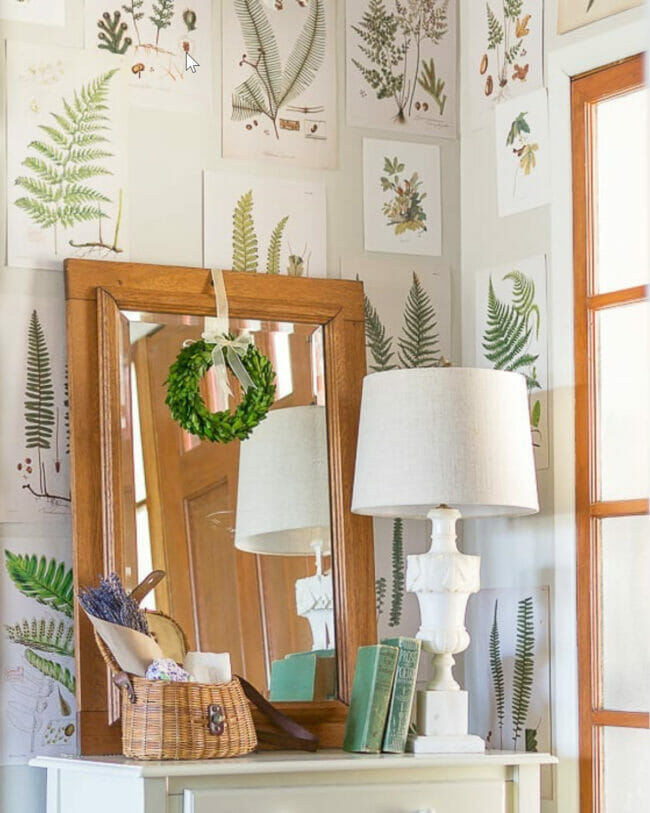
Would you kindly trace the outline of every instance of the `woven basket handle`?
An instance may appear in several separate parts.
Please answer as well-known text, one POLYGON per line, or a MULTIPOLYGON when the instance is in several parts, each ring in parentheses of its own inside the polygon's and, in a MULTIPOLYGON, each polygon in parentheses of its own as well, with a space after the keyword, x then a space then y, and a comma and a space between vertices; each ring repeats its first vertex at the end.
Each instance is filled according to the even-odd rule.
POLYGON ((266 731, 258 732, 258 736, 261 742, 287 749, 291 748, 309 751, 317 751, 319 744, 318 738, 299 724, 281 712, 263 697, 247 680, 239 676, 238 677, 247 698, 258 709, 273 723, 281 729, 283 733, 279 732, 266 731))

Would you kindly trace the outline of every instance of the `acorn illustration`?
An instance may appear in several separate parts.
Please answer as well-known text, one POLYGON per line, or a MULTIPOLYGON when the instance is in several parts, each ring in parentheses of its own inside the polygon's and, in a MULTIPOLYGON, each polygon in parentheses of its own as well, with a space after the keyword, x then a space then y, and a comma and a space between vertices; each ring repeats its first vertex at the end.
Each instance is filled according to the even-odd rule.
POLYGON ((485 94, 486 96, 490 96, 492 94, 494 86, 493 79, 491 75, 488 75, 485 85, 485 94))
POLYGON ((486 73, 488 66, 488 55, 484 54, 481 60, 480 67, 480 74, 483 75, 486 73))
POLYGON ((188 32, 196 30, 197 14, 192 10, 188 8, 182 13, 182 18, 187 28, 188 32))

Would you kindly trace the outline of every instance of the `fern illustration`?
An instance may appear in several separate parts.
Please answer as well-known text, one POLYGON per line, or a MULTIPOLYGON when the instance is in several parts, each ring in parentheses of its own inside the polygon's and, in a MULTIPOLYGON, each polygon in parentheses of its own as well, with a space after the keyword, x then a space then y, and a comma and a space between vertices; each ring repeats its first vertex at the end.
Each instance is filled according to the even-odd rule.
POLYGON ((53 653, 61 656, 74 657, 73 627, 61 621, 57 624, 54 619, 39 619, 33 618, 30 623, 26 618, 20 623, 5 626, 8 639, 12 642, 33 649, 53 653))
POLYGON ((486 3, 488 27, 488 49, 494 50, 503 42, 504 36, 503 26, 488 3, 486 3))
POLYGON ((513 678, 512 723, 514 750, 516 750, 519 738, 524 730, 532 694, 534 666, 534 643, 533 597, 530 596, 518 602, 516 644, 513 678))
POLYGON ((256 272, 258 268, 258 241, 254 226, 253 215, 253 192, 250 190, 241 196, 235 208, 233 216, 233 257, 232 266, 235 271, 256 272))
POLYGON ((527 278, 520 270, 513 270, 505 275, 503 279, 513 281, 513 306, 518 313, 526 319, 526 327, 529 327, 530 319, 535 319, 535 338, 539 338, 540 320, 540 312, 539 308, 535 302, 535 284, 532 278, 527 278))
POLYGON ((108 12, 104 12, 102 16, 98 21, 97 25, 99 29, 98 37, 99 41, 98 48, 100 49, 107 50, 112 53, 121 55, 125 54, 132 43, 131 37, 124 36, 128 28, 127 24, 121 20, 121 14, 117 9, 112 15, 108 12))
POLYGON ((386 597, 387 585, 386 577, 382 576, 375 581, 376 611, 377 617, 379 617, 383 612, 386 597))
POLYGON ((393 521, 392 554, 392 595, 389 622, 391 628, 400 624, 402 614, 405 584, 405 563, 403 537, 403 520, 399 518, 393 521))
POLYGON ((404 322, 402 335, 398 340, 398 357, 403 367, 409 368, 438 366, 441 361, 441 355, 439 349, 439 336, 436 330, 437 325, 435 312, 429 296, 424 289, 416 273, 413 273, 413 281, 407 299, 404 312, 404 322))
POLYGON ((5 549, 5 567, 10 578, 21 593, 52 609, 60 611, 69 618, 73 618, 73 575, 71 569, 66 569, 64 562, 58 562, 53 558, 48 562, 45 556, 27 555, 15 554, 5 549))
POLYGON ((283 69, 276 37, 263 4, 260 0, 234 0, 234 8, 239 21, 247 52, 243 56, 239 64, 248 66, 251 70, 249 77, 232 92, 232 120, 243 121, 258 115, 266 116, 273 124, 275 135, 279 140, 278 117, 282 107, 302 94, 312 83, 324 61, 326 40, 324 0, 310 0, 306 19, 283 69))
POLYGON ((39 655, 29 648, 25 652, 25 657, 28 663, 46 676, 52 678, 57 681, 74 695, 76 690, 76 680, 68 668, 64 668, 58 663, 52 661, 39 655))
POLYGON ((368 297, 364 295, 365 330, 366 346, 370 351, 373 361, 369 369, 374 372, 396 369, 397 365, 393 363, 394 353, 393 348, 393 338, 387 335, 386 330, 376 309, 368 297))
POLYGON ((281 245, 283 233, 288 220, 290 216, 286 215, 278 222, 273 230, 270 240, 267 255, 267 273, 272 274, 280 274, 281 245))
POLYGON ((174 12, 174 0, 159 0, 159 3, 154 2, 152 6, 153 13, 149 18, 156 28, 156 38, 155 43, 158 47, 160 34, 162 29, 168 28, 171 24, 174 12))
POLYGON ((131 4, 122 4, 122 10, 131 15, 133 25, 138 41, 138 45, 141 45, 141 41, 139 29, 137 24, 144 16, 144 12, 140 10, 142 8, 144 0, 131 0, 131 4))
POLYGON ((62 99, 63 113, 50 113, 57 125, 44 124, 38 125, 48 138, 32 141, 27 147, 37 154, 28 156, 22 163, 33 174, 16 177, 15 184, 30 193, 14 201, 16 206, 26 212, 32 221, 44 229, 53 228, 55 253, 58 253, 57 227, 70 228, 77 223, 98 221, 99 236, 98 241, 80 244, 69 243, 76 247, 93 247, 107 249, 115 253, 121 252, 117 245, 121 211, 121 194, 112 246, 102 239, 102 219, 109 217, 101 205, 111 203, 111 198, 84 182, 94 178, 113 173, 99 162, 113 155, 97 145, 109 142, 106 136, 110 119, 106 114, 110 81, 119 69, 114 69, 98 76, 75 93, 72 102, 62 99))
POLYGON ((36 449, 38 457, 38 469, 40 490, 42 494, 46 489, 46 479, 42 457, 42 450, 50 449, 55 424, 54 401, 54 391, 50 358, 45 336, 37 311, 32 310, 28 331, 27 374, 24 405, 25 433, 25 445, 27 449, 36 449))
POLYGON ((421 74, 418 78, 418 83, 426 92, 430 94, 438 106, 440 115, 443 115, 447 99, 447 95, 443 93, 445 85, 445 81, 436 76, 435 64, 433 57, 428 62, 422 60, 421 74))
POLYGON ((500 648, 500 640, 497 615, 498 611, 498 600, 495 599, 493 620, 489 640, 489 659, 492 677, 500 739, 500 748, 503 748, 503 731, 505 712, 505 685, 503 667, 500 648))

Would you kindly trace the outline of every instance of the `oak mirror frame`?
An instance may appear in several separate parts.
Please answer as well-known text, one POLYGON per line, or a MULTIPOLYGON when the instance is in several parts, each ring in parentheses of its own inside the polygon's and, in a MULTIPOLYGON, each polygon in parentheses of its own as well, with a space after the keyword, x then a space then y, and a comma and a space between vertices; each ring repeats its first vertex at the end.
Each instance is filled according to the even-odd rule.
MULTIPOLYGON (((324 352, 332 542, 332 552, 338 695, 334 701, 280 703, 276 705, 319 737, 322 748, 341 746, 358 646, 376 642, 372 519, 353 515, 350 510, 362 383, 365 370, 364 308, 362 283, 350 281, 292 277, 225 271, 224 276, 231 318, 322 325, 324 352)), ((73 560, 75 591, 97 582, 99 575, 116 568, 115 534, 121 522, 119 467, 113 464, 119 430, 118 314, 120 309, 195 316, 214 316, 215 301, 209 269, 69 259, 65 264, 70 411, 73 560)), ((110 675, 96 645, 90 622, 75 604, 78 742, 80 754, 93 755, 121 752, 121 727, 110 675)), ((264 720, 255 719, 263 730, 264 720)))

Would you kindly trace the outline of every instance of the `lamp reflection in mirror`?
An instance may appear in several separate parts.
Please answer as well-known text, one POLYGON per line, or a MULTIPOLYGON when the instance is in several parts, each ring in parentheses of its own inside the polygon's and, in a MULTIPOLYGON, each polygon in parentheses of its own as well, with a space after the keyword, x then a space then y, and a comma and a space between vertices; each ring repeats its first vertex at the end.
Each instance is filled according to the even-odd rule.
POLYGON ((330 514, 325 407, 313 405, 274 409, 241 446, 235 536, 235 547, 243 551, 264 555, 300 556, 315 555, 316 573, 312 576, 297 580, 295 584, 297 613, 308 620, 312 635, 312 650, 328 650, 334 647, 333 593, 331 571, 323 574, 322 557, 331 553, 330 534, 330 514))
POLYGON ((525 377, 516 373, 495 370, 448 367, 399 370, 370 374, 364 379, 352 511, 370 516, 428 519, 432 522, 431 549, 426 553, 407 557, 406 587, 418 597, 421 619, 417 637, 423 640, 423 648, 433 656, 434 675, 426 690, 417 693, 417 735, 409 738, 409 749, 416 752, 471 752, 484 750, 483 740, 468 734, 467 692, 461 690, 452 673, 454 655, 467 649, 470 639, 464 623, 468 597, 479 590, 480 557, 461 554, 456 547, 456 521, 461 518, 532 514, 539 510, 525 377))

